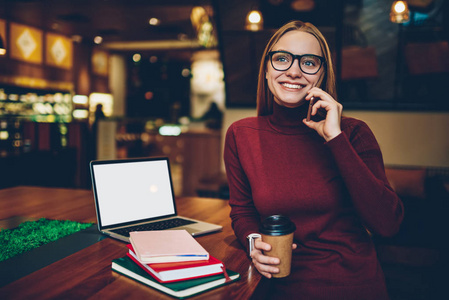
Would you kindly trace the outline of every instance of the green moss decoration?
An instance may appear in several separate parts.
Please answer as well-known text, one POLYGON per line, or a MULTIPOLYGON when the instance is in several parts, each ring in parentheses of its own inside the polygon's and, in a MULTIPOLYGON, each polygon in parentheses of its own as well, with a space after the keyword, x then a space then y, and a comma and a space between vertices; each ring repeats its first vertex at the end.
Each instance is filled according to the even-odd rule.
POLYGON ((43 218, 36 221, 28 221, 21 224, 16 228, 12 229, 5 229, 0 231, 0 262, 30 250, 34 249, 63 237, 88 228, 94 224, 90 223, 81 223, 67 220, 63 221, 57 220, 51 220, 43 218))

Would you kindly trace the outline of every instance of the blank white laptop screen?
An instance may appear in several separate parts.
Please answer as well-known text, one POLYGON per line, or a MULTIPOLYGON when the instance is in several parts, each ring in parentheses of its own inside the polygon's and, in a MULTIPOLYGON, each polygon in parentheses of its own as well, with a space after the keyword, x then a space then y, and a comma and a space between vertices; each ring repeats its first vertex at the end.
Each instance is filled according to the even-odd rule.
POLYGON ((98 164, 93 166, 95 173, 95 181, 98 205, 99 212, 102 226, 106 226, 167 215, 171 215, 175 214, 174 202, 168 164, 165 160, 147 161, 107 164, 98 164))

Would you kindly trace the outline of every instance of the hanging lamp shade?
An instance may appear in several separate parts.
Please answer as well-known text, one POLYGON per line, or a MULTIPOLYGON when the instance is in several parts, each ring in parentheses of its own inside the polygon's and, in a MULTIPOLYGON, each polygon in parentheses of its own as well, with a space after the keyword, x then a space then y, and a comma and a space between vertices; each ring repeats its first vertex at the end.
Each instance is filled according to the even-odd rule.
POLYGON ((256 10, 253 10, 249 12, 246 17, 245 28, 246 30, 257 31, 262 30, 263 28, 263 19, 262 14, 260 11, 256 10))
POLYGON ((405 1, 394 1, 391 7, 390 16, 390 21, 394 23, 403 23, 408 22, 410 17, 410 13, 407 2, 405 1))

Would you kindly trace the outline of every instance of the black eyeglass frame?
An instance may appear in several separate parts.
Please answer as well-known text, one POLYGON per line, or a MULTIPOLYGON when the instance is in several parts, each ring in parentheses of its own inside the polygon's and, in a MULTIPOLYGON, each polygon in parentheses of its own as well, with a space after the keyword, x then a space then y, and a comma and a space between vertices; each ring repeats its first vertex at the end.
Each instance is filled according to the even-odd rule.
POLYGON ((319 72, 321 68, 325 63, 325 59, 324 57, 312 54, 296 55, 293 54, 287 51, 286 51, 280 50, 282 51, 271 51, 267 54, 266 58, 270 60, 271 65, 275 70, 280 71, 286 71, 290 69, 296 59, 298 59, 300 70, 304 73, 310 75, 314 75, 319 72), (284 53, 292 56, 292 58, 293 58, 289 67, 285 69, 278 69, 273 65, 272 56, 277 53, 284 53), (310 56, 318 58, 320 62, 320 65, 316 72, 312 73, 303 70, 301 66, 301 58, 307 56, 311 57, 310 56))

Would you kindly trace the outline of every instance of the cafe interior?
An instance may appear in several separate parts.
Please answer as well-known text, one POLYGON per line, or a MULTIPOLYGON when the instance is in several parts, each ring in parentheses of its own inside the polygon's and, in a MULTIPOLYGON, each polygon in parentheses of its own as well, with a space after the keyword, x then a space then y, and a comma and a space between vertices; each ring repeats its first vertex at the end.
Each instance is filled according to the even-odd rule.
POLYGON ((449 193, 449 96, 445 88, 449 83, 449 2, 442 0, 228 0, 224 1, 208 0, 0 0, 0 189, 22 186, 91 189, 89 162, 95 160, 159 156, 169 156, 175 195, 180 196, 197 196, 225 200, 229 198, 222 154, 225 132, 232 122, 256 114, 256 92, 259 63, 265 44, 274 31, 288 21, 295 19, 310 22, 319 28, 329 42, 337 72, 338 100, 344 105, 343 115, 363 120, 371 127, 381 147, 388 179, 404 203, 406 214, 401 231, 395 237, 375 240, 392 299, 427 299, 444 286, 442 269, 449 265, 445 239, 448 229, 449 193))

